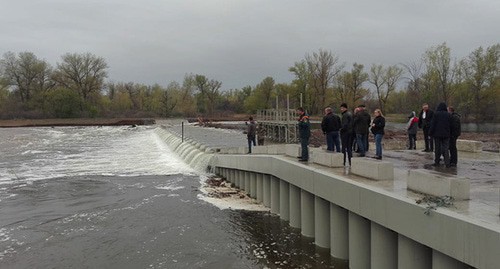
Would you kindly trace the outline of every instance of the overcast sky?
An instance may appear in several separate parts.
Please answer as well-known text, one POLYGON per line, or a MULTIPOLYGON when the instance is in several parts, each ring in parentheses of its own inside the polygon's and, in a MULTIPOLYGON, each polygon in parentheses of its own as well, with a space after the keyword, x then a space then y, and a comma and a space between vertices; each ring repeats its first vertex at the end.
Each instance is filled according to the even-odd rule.
POLYGON ((254 86, 267 76, 271 76, 278 82, 289 82, 294 78, 287 69, 308 53, 317 52, 320 48, 332 51, 350 66, 353 62, 363 63, 367 67, 374 63, 387 65, 417 61, 426 49, 446 42, 455 57, 462 58, 480 46, 487 47, 500 42, 500 0, 311 0, 305 1, 283 0, 110 0, 0 0, 0 53, 30 51, 55 66, 63 54, 89 52, 106 59, 110 68, 108 80, 118 82, 131 82, 166 85, 171 81, 182 82, 185 73, 201 74, 223 82, 222 89, 239 88, 248 85, 254 86))

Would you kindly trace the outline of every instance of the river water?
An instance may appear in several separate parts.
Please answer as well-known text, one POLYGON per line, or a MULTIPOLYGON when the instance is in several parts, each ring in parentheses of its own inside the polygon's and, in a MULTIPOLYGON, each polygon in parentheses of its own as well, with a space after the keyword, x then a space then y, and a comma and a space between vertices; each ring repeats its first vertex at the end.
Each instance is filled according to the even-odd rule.
POLYGON ((289 268, 345 268, 345 264, 331 259, 328 250, 315 247, 312 239, 301 236, 299 230, 293 229, 276 216, 266 212, 241 210, 222 210, 204 200, 200 189, 205 178, 209 176, 206 172, 193 170, 177 157, 154 132, 154 126, 134 128, 112 127, 18 128, 0 130, 0 268, 289 268))

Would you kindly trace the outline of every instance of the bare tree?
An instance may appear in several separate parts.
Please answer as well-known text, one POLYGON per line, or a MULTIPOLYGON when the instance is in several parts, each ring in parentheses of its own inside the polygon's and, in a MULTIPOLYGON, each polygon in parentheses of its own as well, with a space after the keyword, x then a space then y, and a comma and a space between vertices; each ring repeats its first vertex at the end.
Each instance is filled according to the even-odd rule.
POLYGON ((384 113, 386 107, 387 101, 389 97, 396 89, 397 84, 401 77, 403 73, 403 69, 395 65, 385 68, 381 65, 373 64, 370 70, 369 82, 375 86, 376 93, 378 99, 379 107, 384 113))
POLYGON ((54 86, 50 79, 52 69, 46 61, 38 59, 32 52, 20 52, 17 56, 11 52, 7 52, 4 56, 0 63, 2 75, 10 86, 14 86, 16 91, 19 95, 21 102, 28 102, 37 94, 41 94, 54 86))
POLYGON ((445 43, 431 48, 426 51, 424 55, 424 61, 426 65, 427 76, 428 76, 435 86, 440 94, 440 96, 445 102, 449 102, 453 93, 451 85, 453 80, 456 73, 452 65, 450 53, 451 49, 445 43))
POLYGON ((361 99, 365 96, 366 90, 362 86, 368 79, 368 74, 363 71, 364 66, 361 64, 354 63, 351 72, 345 71, 336 76, 336 90, 339 95, 341 102, 346 102, 350 107, 355 105, 357 101, 361 99))
POLYGON ((483 108, 488 107, 490 102, 487 102, 484 92, 498 84, 500 81, 500 44, 496 44, 485 49, 481 47, 475 50, 465 59, 461 61, 460 66, 472 98, 471 99, 474 108, 475 118, 478 122, 485 119, 486 115, 484 115, 488 110, 483 108))
POLYGON ((75 91, 79 94, 84 101, 88 101, 92 94, 99 93, 103 87, 104 80, 107 76, 107 70, 108 66, 104 58, 98 57, 89 53, 81 54, 73 53, 69 53, 62 56, 62 62, 57 64, 57 68, 53 77, 56 82, 62 86, 75 91))
POLYGON ((222 85, 222 82, 213 79, 209 80, 206 76, 202 75, 195 75, 195 84, 197 88, 201 95, 202 100, 205 101, 205 107, 206 111, 209 115, 213 115, 215 108, 217 99, 219 96, 219 90, 222 85))
POLYGON ((332 82, 336 75, 340 73, 344 65, 339 63, 339 59, 338 56, 334 56, 331 52, 320 49, 318 53, 314 53, 311 55, 306 55, 305 60, 307 64, 309 71, 311 80, 310 84, 318 101, 317 103, 313 102, 314 105, 311 107, 312 113, 316 113, 326 105, 327 91, 332 82))

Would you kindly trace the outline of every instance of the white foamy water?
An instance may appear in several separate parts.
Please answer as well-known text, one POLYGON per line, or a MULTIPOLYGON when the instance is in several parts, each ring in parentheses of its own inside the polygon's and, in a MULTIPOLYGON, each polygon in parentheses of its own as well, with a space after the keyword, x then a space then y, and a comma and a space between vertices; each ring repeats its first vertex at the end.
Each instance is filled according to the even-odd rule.
POLYGON ((0 129, 0 149, 2 153, 0 157, 0 184, 6 184, 10 182, 20 180, 31 181, 61 177, 93 175, 121 176, 191 174, 195 171, 187 165, 160 140, 151 127, 128 128, 124 127, 63 127, 61 128, 24 128, 0 129))

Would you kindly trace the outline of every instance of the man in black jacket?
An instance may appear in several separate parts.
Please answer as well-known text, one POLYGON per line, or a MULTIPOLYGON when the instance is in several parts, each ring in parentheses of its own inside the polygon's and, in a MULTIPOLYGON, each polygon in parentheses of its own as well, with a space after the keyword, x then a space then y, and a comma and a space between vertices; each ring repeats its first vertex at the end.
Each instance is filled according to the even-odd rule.
POLYGON ((450 128, 451 128, 449 147, 450 157, 450 166, 454 166, 453 167, 457 166, 458 154, 456 144, 458 138, 461 134, 461 125, 460 118, 461 116, 457 113, 455 111, 453 107, 449 105, 448 110, 448 111, 451 115, 451 124, 450 128))
POLYGON ((341 151, 340 146, 339 131, 341 127, 341 120, 339 116, 333 113, 332 108, 328 107, 325 110, 325 116, 324 116, 321 124, 321 128, 326 137, 327 147, 327 151, 334 151, 334 146, 337 153, 341 151))
POLYGON ((446 167, 450 167, 449 144, 450 137, 451 133, 451 115, 448 113, 446 104, 443 102, 438 105, 438 106, 431 122, 429 130, 429 135, 434 138, 435 146, 435 158, 433 166, 439 166, 441 154, 444 156, 444 160, 446 167))
POLYGON ((343 164, 346 165, 346 154, 348 158, 349 164, 351 166, 352 151, 353 135, 353 119, 352 114, 348 111, 346 103, 341 103, 340 109, 342 114, 341 123, 341 127, 340 131, 342 147, 342 152, 344 155, 344 159, 343 164))
POLYGON ((364 109, 364 105, 358 106, 359 110, 354 116, 353 123, 354 132, 356 133, 356 141, 358 146, 359 152, 359 157, 364 157, 366 152, 368 149, 368 139, 369 129, 371 122, 371 117, 364 109))
POLYGON ((425 147, 424 152, 432 152, 434 147, 433 146, 433 141, 430 135, 429 134, 430 124, 433 118, 433 111, 429 109, 429 105, 425 102, 422 107, 422 109, 419 115, 419 119, 418 126, 419 128, 423 129, 424 139, 425 143, 425 147))

